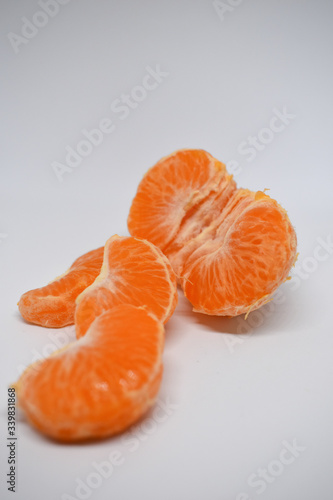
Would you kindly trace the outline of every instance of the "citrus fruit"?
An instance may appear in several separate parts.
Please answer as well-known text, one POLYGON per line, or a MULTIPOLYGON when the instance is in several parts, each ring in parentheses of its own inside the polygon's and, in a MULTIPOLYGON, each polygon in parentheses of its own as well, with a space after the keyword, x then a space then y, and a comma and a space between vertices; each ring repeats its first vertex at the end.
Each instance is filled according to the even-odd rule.
POLYGON ((285 210, 266 194, 237 188, 232 176, 228 175, 224 166, 203 150, 181 150, 161 160, 147 172, 140 183, 129 213, 128 226, 130 233, 134 236, 148 239, 160 247, 169 259, 186 296, 192 304, 195 311, 213 315, 234 316, 254 310, 268 301, 275 290, 287 278, 296 256, 296 235, 285 210))
POLYGON ((141 417, 153 404, 160 385, 162 374, 162 353, 164 342, 164 328, 157 318, 144 308, 123 304, 99 316, 91 325, 85 336, 40 362, 37 366, 31 365, 23 372, 16 385, 18 403, 31 424, 41 432, 54 439, 62 441, 75 441, 105 437, 121 432, 141 417))
POLYGON ((276 288, 287 279, 290 269, 295 261, 296 249, 296 236, 286 212, 271 198, 263 193, 239 189, 229 203, 233 208, 228 215, 229 204, 225 207, 225 211, 216 222, 184 247, 184 254, 181 258, 180 279, 185 296, 190 300, 195 311, 213 315, 234 316, 249 312, 268 302, 276 288))
POLYGON ((146 173, 138 187, 136 195, 131 206, 128 218, 128 228, 131 235, 136 237, 147 239, 156 245, 167 255, 180 248, 190 239, 198 234, 217 217, 236 188, 233 178, 227 173, 225 165, 214 158, 208 153, 202 150, 180 150, 162 159, 146 173))
POLYGON ((22 295, 18 304, 19 310, 23 318, 27 321, 41 326, 54 328, 69 325, 74 323, 75 300, 82 291, 93 282, 100 272, 103 260, 103 256, 104 248, 102 247, 85 254, 78 258, 66 272, 44 287, 35 289, 27 292, 22 295))
POLYGON ((79 338, 84 335, 95 318, 107 310, 119 304, 126 303, 138 306, 145 306, 156 316, 158 320, 164 323, 170 318, 177 304, 177 287, 176 278, 169 262, 161 250, 150 242, 132 237, 122 237, 115 235, 105 243, 103 265, 100 273, 93 283, 78 296, 76 301, 77 305, 75 313, 76 336, 79 338))

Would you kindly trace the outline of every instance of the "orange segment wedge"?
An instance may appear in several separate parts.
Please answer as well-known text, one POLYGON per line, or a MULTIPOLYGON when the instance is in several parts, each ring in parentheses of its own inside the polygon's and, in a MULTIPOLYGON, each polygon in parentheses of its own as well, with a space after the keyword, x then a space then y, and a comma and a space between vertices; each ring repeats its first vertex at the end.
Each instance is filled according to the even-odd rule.
POLYGON ((235 183, 227 172, 224 164, 220 162, 203 150, 180 150, 162 159, 146 173, 138 187, 136 195, 131 206, 128 218, 128 226, 130 234, 139 238, 145 238, 159 247, 166 255, 189 239, 197 234, 216 217, 236 188, 235 183))
POLYGON ((296 251, 296 236, 285 210, 274 200, 264 194, 239 189, 235 195, 239 203, 231 199, 230 204, 235 204, 228 215, 228 205, 216 222, 183 249, 182 264, 180 271, 182 287, 186 296, 192 304, 195 311, 215 315, 235 316, 256 309, 268 301, 278 286, 285 281, 294 262, 296 251))
POLYGON ((177 285, 175 275, 168 260, 161 251, 150 242, 131 237, 122 237, 115 235, 108 240, 105 246, 103 263, 101 271, 95 281, 78 296, 75 317, 76 332, 77 338, 83 336, 95 318, 107 310, 119 304, 125 303, 140 306, 144 306, 156 316, 163 324, 170 318, 177 304, 177 285))
POLYGON ((18 304, 19 310, 23 318, 27 321, 41 326, 54 328, 67 326, 74 323, 75 301, 78 295, 93 282, 100 272, 102 264, 104 248, 102 247, 89 252, 79 257, 65 273, 44 287, 35 289, 27 292, 22 295, 18 304))
POLYGON ((137 420, 153 405, 160 385, 162 374, 162 353, 164 342, 164 330, 162 325, 148 310, 130 305, 120 305, 104 313, 95 320, 84 337, 39 363, 28 367, 16 384, 18 402, 32 425, 41 432, 54 439, 62 441, 75 441, 105 437, 121 432, 137 420))

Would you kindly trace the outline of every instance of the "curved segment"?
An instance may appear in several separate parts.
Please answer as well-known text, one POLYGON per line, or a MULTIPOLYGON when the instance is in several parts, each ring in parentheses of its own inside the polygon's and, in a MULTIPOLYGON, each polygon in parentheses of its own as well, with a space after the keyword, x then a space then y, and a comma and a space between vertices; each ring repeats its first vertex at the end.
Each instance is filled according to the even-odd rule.
POLYGON ((108 240, 105 246, 104 257, 101 272, 92 285, 85 290, 77 299, 77 305, 75 316, 76 334, 78 338, 84 335, 92 321, 103 312, 119 304, 129 304, 146 307, 150 311, 163 323, 169 319, 177 305, 177 287, 175 275, 167 259, 160 250, 150 242, 131 237, 120 237, 116 235, 108 240))
POLYGON ((74 323, 75 301, 78 295, 93 282, 100 272, 103 260, 104 246, 80 256, 65 273, 43 287, 28 291, 22 295, 18 304, 19 310, 23 318, 27 321, 41 326, 54 328, 63 327, 74 323))
MULTIPOLYGON (((220 185, 228 176, 224 165, 203 150, 189 150, 178 151, 162 159, 146 173, 141 182, 131 206, 128 218, 128 228, 131 235, 149 240, 167 254, 166 248, 177 237, 188 214, 196 211, 196 207, 200 208, 204 201, 211 196, 220 192, 220 185)), ((190 232, 187 237, 192 237, 190 232)))
POLYGON ((243 210, 233 210, 228 218, 215 228, 214 237, 207 233, 205 240, 201 239, 196 248, 188 256, 183 266, 181 282, 185 294, 192 304, 195 311, 216 315, 235 316, 260 307, 286 278, 294 262, 296 253, 296 234, 285 211, 280 207, 276 201, 265 195, 256 200, 256 193, 247 192, 248 204, 243 210))
POLYGON ((164 330, 160 322, 146 310, 129 305, 121 305, 99 316, 89 329, 86 336, 40 362, 36 367, 32 365, 26 369, 16 385, 18 402, 29 420, 38 430, 52 438, 62 441, 75 441, 100 438, 112 435, 124 430, 144 414, 154 402, 160 385, 162 374, 162 354, 164 342, 164 330))

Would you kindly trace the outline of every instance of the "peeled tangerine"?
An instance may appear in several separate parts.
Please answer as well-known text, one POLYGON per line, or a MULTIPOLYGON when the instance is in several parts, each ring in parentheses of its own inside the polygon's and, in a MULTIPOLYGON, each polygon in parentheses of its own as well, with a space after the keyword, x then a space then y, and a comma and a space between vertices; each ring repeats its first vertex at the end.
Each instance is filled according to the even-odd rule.
POLYGON ((25 370, 16 385, 18 403, 33 426, 46 435, 54 439, 67 442, 106 437, 120 432, 136 421, 153 405, 159 389, 162 375, 162 353, 164 342, 164 327, 157 318, 145 308, 122 304, 100 315, 90 326, 85 336, 40 362, 32 365, 25 370))
POLYGON ((130 234, 139 238, 145 238, 159 247, 169 259, 186 296, 192 304, 195 311, 211 315, 234 316, 256 309, 268 301, 278 286, 287 279, 290 270, 296 259, 296 235, 285 210, 275 201, 261 191, 253 192, 246 189, 238 189, 234 180, 227 172, 225 166, 203 150, 181 150, 162 159, 147 172, 140 183, 129 213, 128 224, 130 234))

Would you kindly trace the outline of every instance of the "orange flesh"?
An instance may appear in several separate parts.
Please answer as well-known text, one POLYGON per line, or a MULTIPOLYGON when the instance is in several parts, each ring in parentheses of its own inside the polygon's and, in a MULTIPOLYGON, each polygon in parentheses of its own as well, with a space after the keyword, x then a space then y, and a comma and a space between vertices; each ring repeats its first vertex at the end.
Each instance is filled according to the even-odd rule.
POLYGON ((107 310, 121 303, 126 303, 145 307, 154 314, 161 322, 165 323, 173 312, 177 303, 177 289, 176 278, 168 260, 157 247, 148 242, 131 237, 120 237, 116 235, 109 239, 105 246, 103 266, 100 274, 92 285, 85 290, 77 299, 77 306, 75 314, 75 321, 77 338, 83 336, 95 318, 107 310))
POLYGON ((296 255, 296 235, 285 210, 268 196, 261 192, 255 193, 245 189, 237 189, 234 180, 227 173, 224 166, 203 150, 183 150, 164 158, 148 171, 139 186, 131 207, 128 219, 128 227, 131 234, 145 238, 160 246, 169 259, 184 291, 196 311, 208 314, 234 316, 258 307, 267 301, 272 293, 287 277, 296 255))
POLYGON ((27 321, 41 326, 55 328, 73 324, 74 323, 75 301, 78 295, 93 282, 100 272, 102 264, 104 248, 102 247, 87 253, 75 260, 71 267, 61 276, 42 288, 38 288, 27 292, 22 295, 18 304, 19 310, 23 318, 27 321))
POLYGON ((28 367, 16 384, 18 401, 31 424, 49 437, 62 441, 74 441, 105 437, 122 431, 143 415, 154 402, 160 385, 162 374, 162 353, 164 342, 164 328, 157 319, 143 308, 126 305, 120 305, 98 317, 84 337, 39 363, 28 367))
POLYGON ((191 208, 197 205, 211 194, 219 192, 219 185, 226 176, 225 166, 203 151, 199 150, 188 151, 184 150, 175 153, 163 159, 147 172, 139 186, 135 199, 131 207, 128 219, 128 227, 131 234, 139 238, 144 238, 152 242, 164 252, 166 247, 177 235, 185 216, 191 208), (140 224, 136 223, 139 219, 140 224))
POLYGON ((181 271, 181 281, 185 294, 193 304, 195 311, 219 315, 235 315, 245 313, 255 304, 255 309, 266 302, 272 293, 287 277, 294 260, 296 249, 296 237, 287 215, 276 202, 267 196, 260 200, 255 200, 255 193, 247 192, 247 200, 235 208, 215 229, 215 235, 205 233, 196 242, 192 242, 191 253, 184 262, 181 271))

